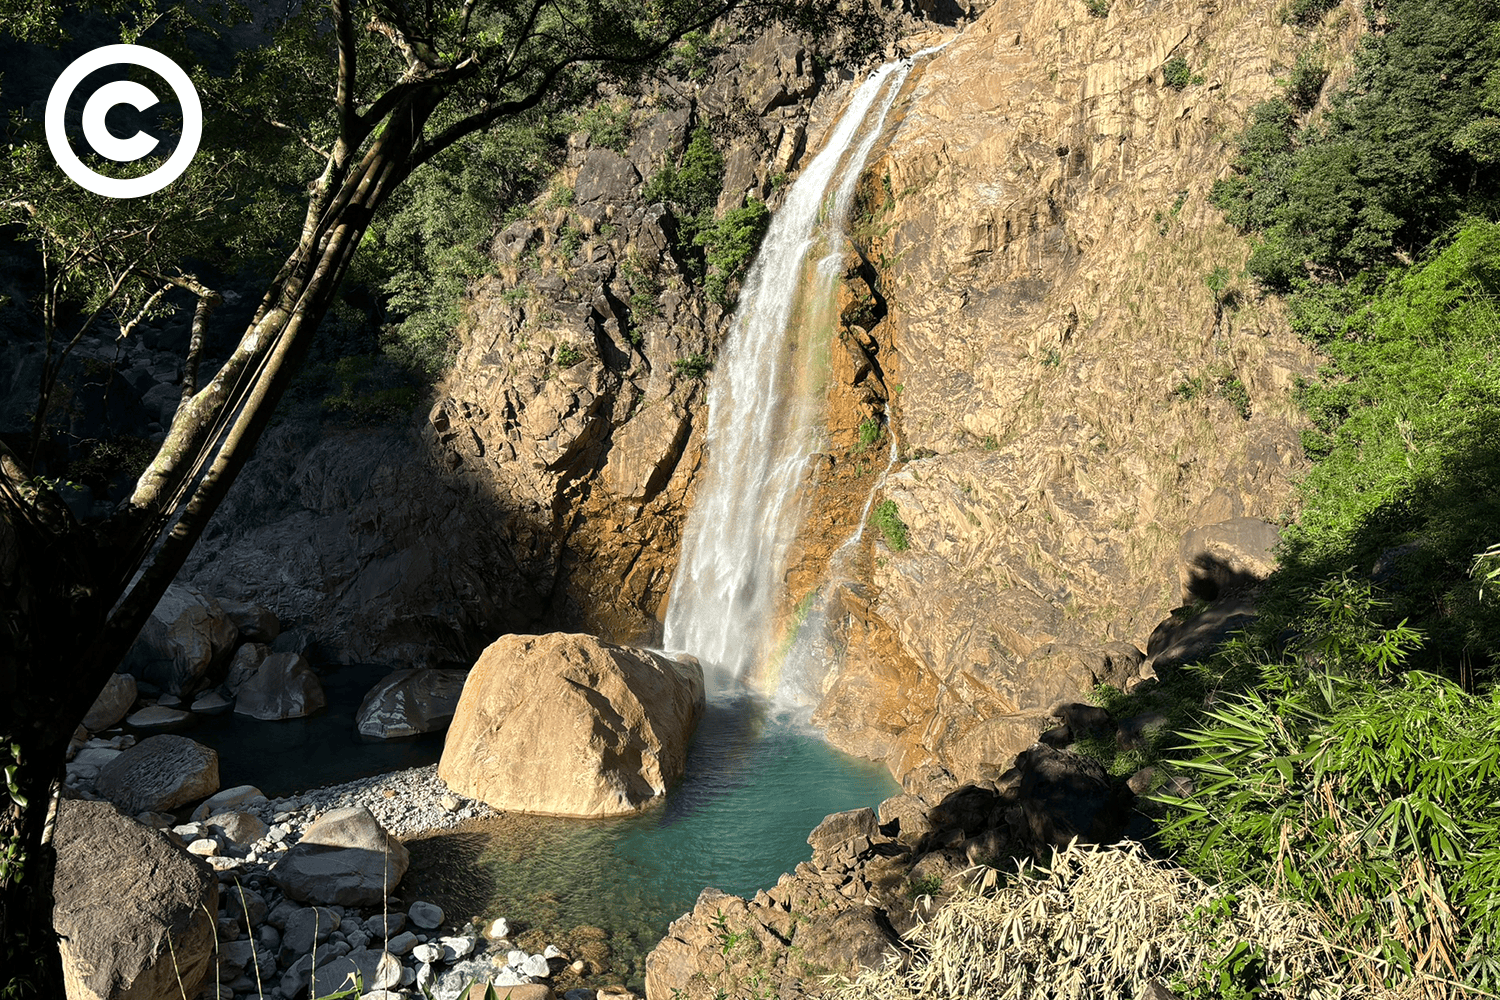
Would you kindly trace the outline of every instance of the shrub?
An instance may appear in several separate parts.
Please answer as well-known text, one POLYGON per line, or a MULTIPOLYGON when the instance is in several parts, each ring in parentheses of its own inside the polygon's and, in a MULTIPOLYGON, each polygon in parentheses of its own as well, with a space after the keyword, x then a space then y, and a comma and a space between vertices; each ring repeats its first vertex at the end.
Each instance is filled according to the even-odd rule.
POLYGON ((1283 19, 1285 23, 1309 26, 1316 24, 1327 12, 1338 6, 1340 0, 1291 0, 1283 14, 1283 19))
POLYGON ((611 150, 624 155, 630 142, 632 109, 628 102, 615 103, 607 100, 599 102, 577 117, 575 125, 577 129, 588 133, 590 145, 611 150))
POLYGON ((865 451, 875 444, 881 436, 881 427, 877 420, 871 418, 861 422, 858 428, 858 436, 855 451, 865 451))
POLYGON ((1163 85, 1179 91, 1187 87, 1193 78, 1189 65, 1183 57, 1179 55, 1171 58, 1162 66, 1162 79, 1163 85))
POLYGON ((907 527, 900 517, 895 500, 885 499, 872 510, 871 520, 881 532, 889 548, 895 552, 906 551, 910 546, 907 527))
POLYGON ((1096 18, 1106 18, 1110 9, 1110 4, 1109 0, 1085 0, 1086 8, 1090 16, 1096 18))
POLYGON ((702 379, 712 367, 711 363, 702 353, 697 353, 684 358, 678 359, 673 362, 674 369, 681 375, 688 378, 702 379))
POLYGON ((763 202, 752 198, 747 205, 729 212, 717 223, 704 227, 695 241, 705 249, 705 260, 708 270, 705 288, 711 300, 726 308, 733 303, 733 287, 744 277, 770 224, 771 213, 763 202))
POLYGON ((1303 109, 1310 109, 1317 103, 1323 85, 1328 75, 1328 70, 1323 62, 1321 50, 1313 49, 1299 54, 1293 68, 1291 76, 1287 84, 1287 95, 1294 105, 1303 109))
POLYGON ((584 358, 583 353, 571 344, 563 343, 557 349, 554 360, 558 367, 562 369, 568 369, 581 362, 584 358))

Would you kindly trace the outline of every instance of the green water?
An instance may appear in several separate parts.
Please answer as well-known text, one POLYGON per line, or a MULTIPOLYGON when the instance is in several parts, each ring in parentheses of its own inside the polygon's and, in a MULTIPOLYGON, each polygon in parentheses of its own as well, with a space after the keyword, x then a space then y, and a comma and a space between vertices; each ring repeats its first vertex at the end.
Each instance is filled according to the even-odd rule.
POLYGON ((484 879, 484 900, 470 887, 467 894, 488 919, 504 915, 512 924, 562 935, 581 925, 603 929, 608 940, 613 981, 641 982, 644 954, 664 935, 670 921, 690 909, 705 885, 744 897, 774 885, 778 877, 812 856, 806 834, 828 813, 875 804, 900 790, 882 765, 841 754, 787 713, 779 713, 753 698, 743 697, 711 703, 690 750, 686 778, 669 792, 665 805, 627 819, 593 821, 507 816, 457 836, 468 841, 462 854, 467 877, 484 879))

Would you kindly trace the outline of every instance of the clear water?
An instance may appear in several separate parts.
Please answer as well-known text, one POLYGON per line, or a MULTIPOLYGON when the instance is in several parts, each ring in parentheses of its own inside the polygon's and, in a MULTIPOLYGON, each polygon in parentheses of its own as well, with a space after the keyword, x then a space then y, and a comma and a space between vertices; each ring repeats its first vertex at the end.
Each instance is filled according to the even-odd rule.
POLYGON ((503 915, 512 925, 560 936, 581 925, 603 928, 612 954, 609 979, 640 983, 645 955, 661 939, 673 919, 691 909, 702 889, 709 886, 743 897, 773 886, 781 875, 812 856, 806 835, 828 813, 875 804, 900 790, 882 765, 839 753, 791 713, 775 710, 759 698, 745 697, 712 701, 690 749, 686 779, 669 791, 665 804, 633 817, 592 822, 510 814, 440 838, 449 857, 461 857, 467 872, 447 885, 447 902, 488 919, 503 915))

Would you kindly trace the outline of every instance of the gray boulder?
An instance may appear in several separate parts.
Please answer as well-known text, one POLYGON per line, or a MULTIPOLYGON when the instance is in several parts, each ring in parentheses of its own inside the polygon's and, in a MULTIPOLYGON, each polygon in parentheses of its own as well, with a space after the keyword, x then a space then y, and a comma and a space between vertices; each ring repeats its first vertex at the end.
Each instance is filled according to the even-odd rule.
POLYGON ((213 814, 228 811, 235 807, 248 807, 264 801, 265 797, 261 790, 251 785, 241 785, 218 791, 193 810, 191 820, 195 822, 201 822, 213 814))
POLYGON ((228 659, 238 637, 238 630, 217 602, 195 587, 174 584, 164 594, 122 664, 133 675, 177 696, 191 694, 207 686, 208 672, 228 659))
POLYGON ((446 728, 451 721, 463 689, 467 670, 433 669, 399 669, 383 678, 365 696, 356 715, 357 728, 362 735, 382 739, 410 736, 446 728))
POLYGON ((208 826, 218 828, 229 841, 236 844, 246 845, 254 843, 266 835, 268 828, 266 823, 254 815, 239 811, 229 811, 211 816, 205 821, 208 826))
POLYGON ((248 642, 267 643, 274 641, 280 634, 280 624, 275 614, 267 608, 249 602, 220 598, 218 602, 237 629, 241 639, 248 642))
POLYGON ((123 752, 101 768, 95 790, 132 816, 143 811, 164 812, 216 792, 219 787, 218 757, 216 751, 182 736, 165 734, 150 737, 123 752))
POLYGON ((97 732, 115 725, 125 718, 137 697, 137 687, 134 675, 117 673, 112 675, 84 718, 82 725, 92 732, 97 732))
POLYGON ((210 866, 174 847, 165 835, 122 815, 107 802, 59 800, 54 842, 57 853, 53 920, 60 934, 67 996, 72 1000, 152 1000, 197 995, 213 960, 215 914, 218 904, 218 881, 210 866))
POLYGON ((285 854, 271 870, 271 878, 287 896, 300 901, 343 906, 377 906, 396 888, 410 863, 409 850, 379 824, 367 808, 333 809, 316 820, 304 833, 302 840, 285 854))
POLYGON ((236 651, 227 672, 225 686, 231 694, 236 694, 243 685, 255 676, 264 660, 270 655, 270 646, 261 643, 251 642, 243 645, 236 651))
POLYGON ((238 689, 234 712, 262 720, 276 720, 306 716, 326 706, 326 699, 320 682, 305 658, 299 654, 275 653, 265 658, 252 678, 238 689))

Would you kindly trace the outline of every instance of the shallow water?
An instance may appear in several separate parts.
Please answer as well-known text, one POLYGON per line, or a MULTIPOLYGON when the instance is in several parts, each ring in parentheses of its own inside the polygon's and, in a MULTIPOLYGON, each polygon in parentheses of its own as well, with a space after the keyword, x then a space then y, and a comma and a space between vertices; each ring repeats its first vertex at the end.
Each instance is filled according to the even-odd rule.
POLYGON ((882 765, 841 754, 789 713, 777 712, 757 699, 744 696, 712 702, 690 750, 687 777, 669 792, 666 804, 630 818, 586 821, 514 815, 469 824, 460 832, 432 837, 413 847, 414 863, 402 895, 428 893, 459 912, 490 918, 503 915, 515 927, 544 931, 549 940, 564 940, 578 926, 602 928, 611 954, 609 979, 640 985, 645 954, 664 935, 670 921, 690 909, 706 885, 744 897, 774 885, 779 875, 811 857, 806 835, 828 813, 874 804, 900 790, 882 765))
POLYGON ((435 763, 442 756, 443 732, 403 740, 381 741, 360 736, 355 726, 355 715, 366 693, 392 669, 382 664, 323 665, 318 668, 328 707, 309 717, 267 722, 233 714, 204 717, 182 734, 219 751, 221 788, 251 783, 273 798, 287 796, 313 788, 435 763))

